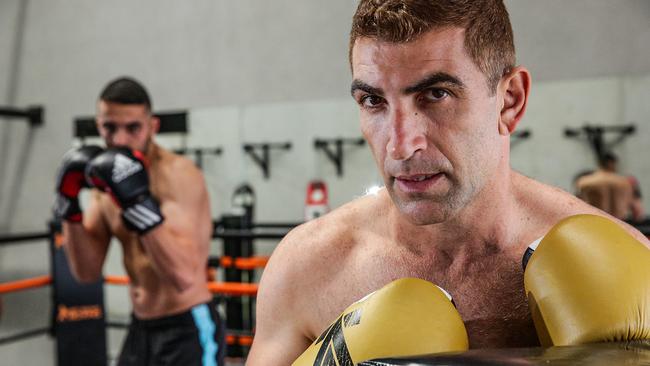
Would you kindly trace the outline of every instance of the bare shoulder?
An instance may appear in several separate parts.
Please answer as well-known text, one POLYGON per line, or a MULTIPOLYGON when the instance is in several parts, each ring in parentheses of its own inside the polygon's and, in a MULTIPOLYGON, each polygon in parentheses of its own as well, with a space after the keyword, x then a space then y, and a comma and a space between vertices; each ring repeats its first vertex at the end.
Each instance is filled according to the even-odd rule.
POLYGON ((544 219, 551 220, 577 214, 584 213, 598 214, 600 211, 581 200, 570 193, 554 186, 548 185, 515 172, 513 179, 518 202, 530 211, 534 211, 538 213, 539 218, 544 219))
MULTIPOLYGON (((346 260, 352 257, 355 252, 361 249, 363 241, 359 239, 364 236, 366 232, 374 230, 376 224, 372 218, 377 217, 383 203, 381 198, 365 196, 354 200, 317 219, 312 220, 297 227, 288 234, 274 250, 269 263, 264 272, 262 286, 280 287, 278 292, 305 291, 321 288, 341 271, 349 265, 346 260)), ((300 294, 304 298, 310 298, 306 294, 300 294)))
POLYGON ((161 147, 158 147, 155 159, 151 166, 152 174, 152 183, 154 191, 163 197, 173 198, 173 200, 181 200, 187 202, 201 202, 206 201, 207 189, 203 174, 193 162, 185 157, 171 152, 161 147))
POLYGON ((282 241, 273 253, 273 257, 279 257, 290 260, 295 259, 297 265, 305 269, 309 268, 312 272, 316 269, 322 267, 330 268, 335 267, 335 263, 355 249, 359 243, 358 239, 365 231, 372 230, 374 225, 372 217, 376 217, 381 205, 377 198, 365 196, 354 200, 338 208, 323 216, 305 223, 292 230, 282 241), (322 263, 328 263, 325 267, 322 263))
POLYGON ((557 187, 545 184, 517 173, 513 179, 517 199, 526 214, 526 218, 534 225, 536 224, 543 228, 545 232, 556 223, 566 217, 581 214, 589 214, 602 216, 616 222, 637 239, 650 248, 650 241, 636 229, 630 225, 618 219, 599 209, 588 204, 577 197, 557 187))
POLYGON ((193 182, 202 181, 203 179, 203 174, 193 162, 184 156, 176 154, 168 150, 159 147, 159 155, 160 167, 166 175, 170 175, 175 178, 174 181, 179 181, 185 183, 193 181, 193 182))

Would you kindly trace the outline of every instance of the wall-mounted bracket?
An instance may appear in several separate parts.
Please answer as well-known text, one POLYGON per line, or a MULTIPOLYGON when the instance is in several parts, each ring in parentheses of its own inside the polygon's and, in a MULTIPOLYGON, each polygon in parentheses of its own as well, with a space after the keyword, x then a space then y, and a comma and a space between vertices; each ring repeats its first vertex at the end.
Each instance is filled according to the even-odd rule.
POLYGON ((41 126, 43 123, 44 108, 41 106, 32 106, 25 109, 16 108, 12 107, 0 107, 0 117, 15 118, 22 118, 26 119, 29 123, 31 127, 41 126))
POLYGON ((219 147, 214 148, 185 148, 175 149, 174 152, 178 154, 189 155, 194 155, 194 160, 199 169, 202 169, 203 165, 203 157, 207 155, 219 156, 223 153, 223 149, 219 147))
POLYGON ((585 138, 595 153, 597 161, 600 161, 605 154, 610 151, 612 147, 620 143, 636 132, 636 126, 633 124, 608 126, 596 125, 589 125, 588 123, 579 128, 565 128, 564 133, 565 137, 578 139, 585 138), (605 139, 605 133, 616 135, 611 141, 607 142, 605 139))
POLYGON ((270 175, 270 149, 283 150, 289 150, 292 148, 292 144, 289 142, 285 143, 247 143, 243 145, 243 149, 253 160, 262 170, 264 175, 265 179, 268 179, 270 175), (261 155, 258 154, 258 150, 261 151, 261 155))
POLYGON ((316 138, 314 141, 314 149, 321 149, 332 163, 336 166, 337 174, 340 178, 343 174, 343 159, 344 155, 343 146, 346 145, 363 146, 366 141, 362 138, 342 138, 324 139, 316 138))
POLYGON ((528 139, 532 136, 532 132, 527 129, 525 129, 520 131, 516 131, 510 135, 511 145, 515 145, 518 144, 524 140, 528 139))

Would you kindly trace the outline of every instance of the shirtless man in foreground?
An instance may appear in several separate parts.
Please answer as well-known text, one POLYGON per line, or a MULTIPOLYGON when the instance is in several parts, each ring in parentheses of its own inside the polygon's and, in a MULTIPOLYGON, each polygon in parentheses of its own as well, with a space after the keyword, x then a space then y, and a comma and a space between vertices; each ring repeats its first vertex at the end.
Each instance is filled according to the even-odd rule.
POLYGON ((635 187, 629 177, 624 176, 617 173, 617 157, 611 153, 606 153, 600 158, 599 165, 599 169, 592 173, 581 177, 576 181, 577 195, 586 202, 620 219, 625 219, 637 221, 641 221, 644 216, 640 193, 637 186, 635 187))
MULTIPOLYGON (((350 56, 353 78, 351 92, 360 109, 361 130, 372 151, 386 187, 378 193, 360 198, 295 229, 278 245, 263 275, 258 296, 256 334, 247 365, 287 365, 297 358, 347 306, 400 277, 414 277, 427 280, 449 291, 465 324, 471 348, 529 346, 539 344, 524 295, 522 257, 528 245, 544 235, 558 220, 577 213, 605 214, 567 193, 533 180, 510 169, 510 136, 524 115, 531 83, 529 71, 515 64, 513 38, 507 12, 500 0, 462 1, 362 0, 353 19, 350 43, 350 56)), ((628 226, 633 235, 647 244, 647 240, 628 226)))
POLYGON ((159 127, 159 119, 152 115, 150 99, 145 89, 135 79, 121 78, 110 82, 101 93, 97 106, 97 127, 107 146, 106 150, 93 145, 71 150, 65 157, 59 176, 57 188, 59 193, 54 210, 63 221, 66 251, 72 272, 80 282, 94 282, 100 278, 111 239, 114 235, 122 244, 124 265, 130 279, 130 296, 133 306, 133 315, 129 331, 123 346, 118 365, 203 365, 207 359, 223 364, 224 349, 222 325, 207 287, 206 269, 212 225, 208 196, 202 173, 188 160, 161 147, 152 140, 159 127), (90 201, 82 215, 77 196, 86 183, 95 186, 90 195, 90 201))

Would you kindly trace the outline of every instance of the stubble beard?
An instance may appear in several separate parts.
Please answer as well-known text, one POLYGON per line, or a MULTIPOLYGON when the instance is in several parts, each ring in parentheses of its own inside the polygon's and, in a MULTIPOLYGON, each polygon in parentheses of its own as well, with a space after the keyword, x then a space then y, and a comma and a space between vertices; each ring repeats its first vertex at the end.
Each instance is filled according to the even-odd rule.
POLYGON ((389 194, 392 200, 402 215, 406 217, 408 221, 419 226, 438 224, 449 220, 455 217, 462 209, 468 205, 475 193, 476 187, 470 183, 465 187, 447 175, 442 179, 447 179, 449 183, 449 189, 444 194, 434 194, 428 193, 410 194, 407 196, 397 194, 392 183, 386 185, 389 194))

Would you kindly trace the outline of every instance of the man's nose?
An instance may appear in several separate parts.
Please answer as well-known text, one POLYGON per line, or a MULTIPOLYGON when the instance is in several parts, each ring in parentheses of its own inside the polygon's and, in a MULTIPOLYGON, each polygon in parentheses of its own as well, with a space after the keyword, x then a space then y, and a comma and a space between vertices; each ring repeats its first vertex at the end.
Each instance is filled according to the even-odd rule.
POLYGON ((407 160, 413 156, 417 151, 426 149, 427 145, 426 133, 427 129, 426 121, 424 117, 420 112, 410 111, 403 109, 396 109, 391 113, 390 120, 390 134, 389 141, 387 145, 387 152, 390 158, 394 160, 407 160))
POLYGON ((126 129, 120 128, 118 128, 113 135, 112 141, 114 145, 120 146, 124 146, 128 145, 129 137, 129 135, 126 129))

